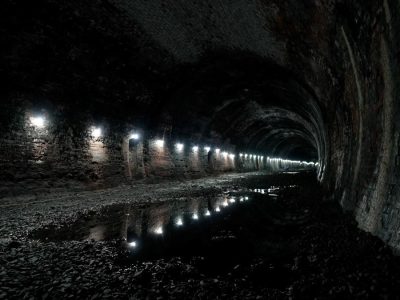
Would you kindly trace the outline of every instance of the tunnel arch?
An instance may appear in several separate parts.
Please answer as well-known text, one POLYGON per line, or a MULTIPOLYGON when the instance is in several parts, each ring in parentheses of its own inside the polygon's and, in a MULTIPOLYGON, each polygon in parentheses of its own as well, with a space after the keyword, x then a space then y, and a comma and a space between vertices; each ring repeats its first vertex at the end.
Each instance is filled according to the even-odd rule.
POLYGON ((312 89, 288 70, 254 54, 239 52, 226 51, 218 54, 210 54, 198 62, 175 72, 171 77, 178 82, 166 100, 165 109, 171 117, 176 128, 185 128, 188 134, 192 131, 201 131, 202 137, 209 138, 210 132, 217 132, 226 139, 230 140, 237 148, 243 151, 257 151, 274 156, 280 156, 291 159, 292 147, 305 158, 307 157, 320 163, 319 180, 323 179, 323 169, 326 159, 327 147, 326 130, 323 111, 324 107, 318 99, 312 89))

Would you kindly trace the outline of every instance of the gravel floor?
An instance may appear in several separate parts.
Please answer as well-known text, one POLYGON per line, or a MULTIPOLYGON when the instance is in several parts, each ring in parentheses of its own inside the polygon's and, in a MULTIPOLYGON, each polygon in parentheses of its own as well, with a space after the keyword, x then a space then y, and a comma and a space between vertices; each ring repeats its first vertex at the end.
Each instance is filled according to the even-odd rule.
MULTIPOLYGON (((350 216, 343 214, 336 204, 323 201, 323 197, 316 183, 309 175, 268 175, 261 173, 224 175, 216 178, 209 178, 179 182, 168 182, 150 185, 146 184, 75 194, 61 194, 38 197, 24 197, 2 200, 0 231, 0 298, 9 299, 105 299, 109 298, 132 299, 248 299, 357 298, 400 298, 400 262, 382 242, 368 234, 360 231, 350 216), (243 263, 234 264, 227 269, 205 268, 207 257, 200 256, 159 258, 150 260, 132 261, 122 249, 118 240, 104 242, 80 241, 42 242, 29 239, 29 233, 44 226, 71 223, 91 211, 98 211, 104 206, 120 203, 136 203, 164 201, 221 194, 226 191, 238 188, 259 188, 267 183, 277 185, 289 182, 295 183, 300 187, 294 192, 283 189, 277 199, 272 198, 266 202, 264 196, 254 193, 253 197, 267 213, 260 215, 265 221, 258 234, 265 237, 258 248, 263 255, 255 255, 243 263)), ((251 222, 251 215, 242 217, 241 222, 251 222)))

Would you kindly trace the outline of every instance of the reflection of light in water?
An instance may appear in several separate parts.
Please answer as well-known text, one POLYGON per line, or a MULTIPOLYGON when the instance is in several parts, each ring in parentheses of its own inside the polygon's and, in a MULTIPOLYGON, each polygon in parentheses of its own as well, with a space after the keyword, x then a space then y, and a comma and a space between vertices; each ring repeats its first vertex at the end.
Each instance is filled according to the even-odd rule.
POLYGON ((210 211, 207 210, 205 214, 205 216, 210 216, 211 215, 210 211))
POLYGON ((229 200, 231 203, 235 203, 236 202, 234 198, 232 198, 229 200))
POLYGON ((249 196, 248 198, 246 195, 245 200, 249 200, 249 196))
POLYGON ((217 206, 215 211, 217 212, 220 212, 220 208, 218 207, 217 206))
POLYGON ((227 201, 226 200, 223 202, 223 206, 226 207, 229 205, 227 201))
POLYGON ((191 219, 198 220, 198 216, 195 212, 192 217, 193 218, 191 219))
POLYGON ((137 245, 136 241, 131 241, 133 242, 129 242, 128 245, 129 247, 133 248, 137 247, 137 245))
POLYGON ((156 228, 154 232, 155 233, 160 235, 163 234, 163 229, 160 225, 160 227, 156 228))
POLYGON ((183 221, 182 218, 178 217, 180 218, 177 218, 176 223, 177 226, 182 226, 183 225, 183 221))
POLYGON ((243 202, 244 200, 244 198, 242 197, 240 197, 240 202, 243 202))
POLYGON ((265 190, 263 188, 261 191, 262 194, 265 194, 265 190))

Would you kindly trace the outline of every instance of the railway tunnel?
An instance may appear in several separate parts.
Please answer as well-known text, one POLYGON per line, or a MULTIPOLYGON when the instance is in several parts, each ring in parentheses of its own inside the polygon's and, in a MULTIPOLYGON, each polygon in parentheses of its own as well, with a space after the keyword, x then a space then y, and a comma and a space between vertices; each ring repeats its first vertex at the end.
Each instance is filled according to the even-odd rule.
POLYGON ((65 295, 87 298, 217 298, 386 297, 397 295, 400 278, 400 263, 397 255, 400 248, 399 188, 399 134, 398 109, 400 2, 393 0, 371 1, 328 0, 274 1, 182 1, 102 0, 88 2, 44 0, 34 2, 6 0, 1 11, 1 70, 3 74, 0 108, 0 181, 2 284, 0 298, 58 297, 65 295))

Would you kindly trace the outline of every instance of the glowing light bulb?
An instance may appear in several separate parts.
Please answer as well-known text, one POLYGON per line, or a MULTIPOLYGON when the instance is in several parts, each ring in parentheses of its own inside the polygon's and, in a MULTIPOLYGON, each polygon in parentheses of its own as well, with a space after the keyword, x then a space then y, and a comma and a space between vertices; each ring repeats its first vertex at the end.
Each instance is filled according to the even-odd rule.
POLYGON ((218 212, 220 212, 220 207, 218 207, 220 206, 216 207, 215 211, 218 212))
POLYGON ((199 148, 198 146, 193 146, 192 148, 193 152, 197 152, 199 148))
POLYGON ((163 234, 163 229, 161 226, 157 228, 154 230, 154 233, 159 235, 163 234))
POLYGON ((225 200, 223 203, 223 206, 226 207, 229 205, 228 201, 225 200))
POLYGON ((39 116, 37 117, 30 117, 30 123, 34 126, 38 128, 43 128, 45 125, 45 121, 44 117, 39 116))
POLYGON ((133 242, 129 242, 128 245, 129 247, 133 248, 137 247, 137 242, 135 241, 131 241, 133 242))
POLYGON ((229 155, 228 154, 227 152, 223 152, 222 154, 225 158, 229 155))
POLYGON ((198 220, 198 216, 195 212, 192 217, 193 218, 191 219, 198 220))
POLYGON ((231 198, 229 201, 229 202, 234 203, 236 202, 234 198, 231 198))
POLYGON ((91 132, 91 136, 94 138, 98 138, 102 136, 102 131, 100 127, 92 127, 91 132))
POLYGON ((205 216, 210 216, 211 215, 210 211, 207 210, 205 214, 205 216))
POLYGON ((182 226, 183 225, 183 221, 182 218, 178 217, 180 218, 177 218, 176 223, 177 226, 182 226))
POLYGON ((239 201, 242 202, 244 201, 244 198, 242 197, 241 196, 239 201))
POLYGON ((178 143, 176 144, 176 148, 178 151, 182 151, 184 148, 184 144, 180 143, 178 143))
POLYGON ((158 139, 160 140, 156 140, 155 143, 156 146, 161 148, 162 147, 164 146, 164 140, 158 139))
POLYGON ((212 149, 211 148, 207 146, 203 148, 205 149, 204 150, 207 152, 208 152, 212 149))
POLYGON ((141 139, 140 138, 140 135, 137 133, 133 133, 130 135, 130 139, 137 140, 141 139))
POLYGON ((245 199, 246 201, 249 200, 249 197, 246 196, 245 199))
POLYGON ((235 156, 234 154, 230 154, 229 156, 232 160, 233 158, 234 160, 235 156))
POLYGON ((218 148, 214 150, 216 151, 215 152, 218 154, 220 153, 220 149, 218 148))

